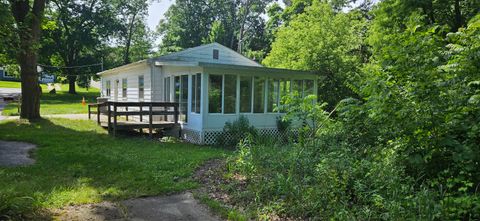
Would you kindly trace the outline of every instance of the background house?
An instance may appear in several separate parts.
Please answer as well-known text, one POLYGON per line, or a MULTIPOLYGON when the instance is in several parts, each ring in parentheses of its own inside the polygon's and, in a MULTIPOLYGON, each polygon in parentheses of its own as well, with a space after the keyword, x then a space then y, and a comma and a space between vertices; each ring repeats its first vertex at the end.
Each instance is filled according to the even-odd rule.
POLYGON ((9 81, 17 81, 20 79, 17 76, 9 74, 5 69, 4 67, 0 67, 0 80, 9 81))
POLYGON ((264 67, 232 50, 217 43, 212 43, 159 57, 140 61, 98 73, 101 77, 102 87, 101 91, 102 95, 112 101, 127 101, 132 102, 153 101, 178 102, 180 106, 180 119, 183 138, 193 143, 206 144, 214 143, 217 136, 222 130, 226 122, 235 120, 241 115, 246 116, 250 122, 254 126, 262 133, 274 134, 278 132, 276 126, 277 118, 282 114, 275 110, 279 103, 282 96, 296 91, 304 95, 317 93, 317 76, 311 72, 269 68, 264 67))

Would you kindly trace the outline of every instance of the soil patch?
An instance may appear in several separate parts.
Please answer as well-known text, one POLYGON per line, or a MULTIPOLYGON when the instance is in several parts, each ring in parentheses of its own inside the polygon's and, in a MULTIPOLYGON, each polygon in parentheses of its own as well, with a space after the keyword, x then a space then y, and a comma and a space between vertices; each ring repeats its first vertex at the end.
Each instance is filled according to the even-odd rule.
POLYGON ((29 157, 29 152, 35 148, 36 148, 36 145, 28 143, 22 142, 4 141, 0 141, 0 166, 4 166, 9 167, 29 165, 35 163, 35 160, 29 157))

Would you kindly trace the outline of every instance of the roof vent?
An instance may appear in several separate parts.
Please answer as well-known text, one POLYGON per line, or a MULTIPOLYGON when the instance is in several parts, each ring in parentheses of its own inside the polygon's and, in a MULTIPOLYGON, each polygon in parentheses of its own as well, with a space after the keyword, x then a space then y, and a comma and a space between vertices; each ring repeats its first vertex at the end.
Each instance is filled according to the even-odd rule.
POLYGON ((217 49, 213 49, 213 59, 217 59, 218 61, 219 57, 219 50, 217 49))

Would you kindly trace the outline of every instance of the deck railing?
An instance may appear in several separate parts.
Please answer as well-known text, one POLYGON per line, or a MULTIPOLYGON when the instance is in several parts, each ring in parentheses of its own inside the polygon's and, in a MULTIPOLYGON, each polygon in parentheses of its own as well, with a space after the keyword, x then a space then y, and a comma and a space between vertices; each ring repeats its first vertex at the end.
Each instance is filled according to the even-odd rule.
POLYGON ((155 124, 153 117, 156 116, 165 116, 164 120, 168 121, 167 116, 173 116, 173 124, 178 124, 179 114, 179 103, 171 102, 120 102, 109 101, 101 103, 88 104, 88 118, 91 119, 91 114, 96 114, 97 118, 97 123, 101 126, 101 114, 107 115, 107 125, 109 133, 113 132, 114 137, 119 126, 119 121, 118 117, 125 116, 125 121, 130 122, 127 124, 123 124, 122 127, 133 128, 148 128, 150 137, 152 137, 153 128, 157 128, 163 125, 168 125, 166 124, 155 124), (140 121, 129 121, 129 116, 138 116, 140 121), (148 116, 148 125, 144 121, 144 116, 148 116), (96 112, 92 109, 96 107, 96 112))

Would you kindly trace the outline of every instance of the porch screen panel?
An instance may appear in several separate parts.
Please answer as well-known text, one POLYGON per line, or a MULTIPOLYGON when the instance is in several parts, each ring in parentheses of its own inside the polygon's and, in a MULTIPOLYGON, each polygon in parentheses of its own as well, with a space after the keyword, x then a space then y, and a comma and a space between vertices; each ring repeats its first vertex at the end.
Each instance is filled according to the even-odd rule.
POLYGON ((304 80, 304 96, 313 95, 315 95, 314 90, 314 81, 312 80, 304 80))
POLYGON ((195 112, 196 108, 196 79, 195 75, 193 75, 192 78, 192 83, 191 87, 192 95, 191 108, 191 112, 195 112))
POLYGON ((222 113, 222 75, 209 75, 208 100, 209 113, 222 113))
POLYGON ((195 76, 196 80, 196 106, 195 113, 200 113, 201 95, 201 73, 197 73, 195 76))
POLYGON ((241 76, 240 79, 240 112, 245 113, 251 113, 252 111, 252 77, 247 77, 241 76))
POLYGON ((180 93, 181 93, 180 89, 181 85, 180 80, 180 76, 175 76, 174 79, 174 102, 178 102, 179 104, 180 100, 180 93))
POLYGON ((280 82, 280 101, 282 101, 283 97, 288 96, 290 95, 291 89, 291 81, 289 80, 282 79, 280 82))
POLYGON ((264 113, 265 97, 265 79, 263 78, 258 77, 254 77, 254 108, 253 112, 256 113, 264 113))
POLYGON ((192 86, 191 84, 192 95, 191 112, 198 113, 200 113, 200 109, 201 97, 200 99, 201 91, 201 74, 195 74, 197 75, 192 75, 192 86))
POLYGON ((302 91, 303 93, 303 81, 301 80, 295 80, 293 81, 292 82, 292 91, 293 95, 303 96, 302 91))
POLYGON ((179 107, 180 116, 180 120, 186 122, 188 121, 188 117, 187 113, 188 109, 188 75, 182 75, 181 78, 181 97, 179 107))
POLYGON ((274 112, 274 109, 278 106, 278 102, 279 86, 278 80, 274 79, 268 79, 268 90, 267 99, 268 97, 267 104, 267 112, 274 112))
POLYGON ((237 94, 236 90, 237 80, 237 76, 235 75, 225 75, 224 78, 224 113, 236 113, 236 94, 237 94))

